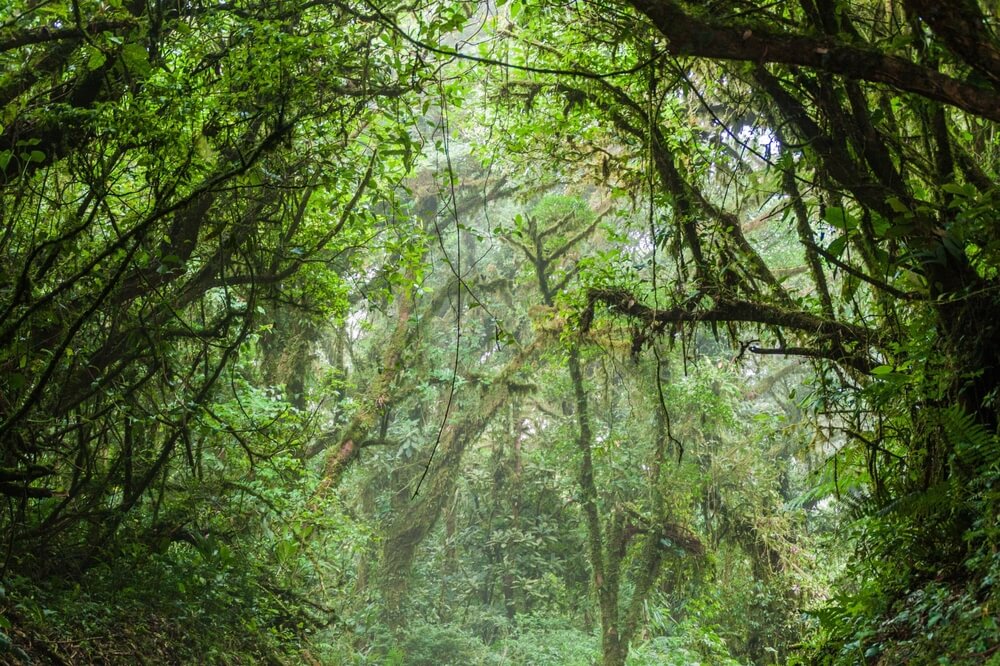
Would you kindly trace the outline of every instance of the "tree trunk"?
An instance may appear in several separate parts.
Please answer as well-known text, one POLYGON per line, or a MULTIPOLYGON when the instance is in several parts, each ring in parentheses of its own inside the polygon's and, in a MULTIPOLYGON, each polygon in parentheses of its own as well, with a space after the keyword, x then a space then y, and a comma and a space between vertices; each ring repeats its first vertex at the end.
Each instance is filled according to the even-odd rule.
POLYGON ((510 360, 500 375, 485 387, 478 404, 467 407, 462 418, 444 428, 425 481, 417 496, 407 504, 405 510, 395 516, 388 528, 382 552, 382 584, 385 603, 386 621, 397 628, 403 624, 402 608, 409 588, 411 570, 418 546, 434 527, 447 499, 454 491, 461 462, 465 452, 480 436, 509 397, 509 384, 517 373, 535 356, 541 346, 537 341, 522 350, 510 360))

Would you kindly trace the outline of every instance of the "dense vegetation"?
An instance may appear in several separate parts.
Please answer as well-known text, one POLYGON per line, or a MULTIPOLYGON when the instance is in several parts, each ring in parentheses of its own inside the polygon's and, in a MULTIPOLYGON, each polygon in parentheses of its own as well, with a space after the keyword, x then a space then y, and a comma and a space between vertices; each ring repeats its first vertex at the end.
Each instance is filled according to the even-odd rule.
POLYGON ((1000 664, 1000 441, 1000 235, 995 220, 1000 204, 1000 17, 995 2, 896 0, 703 3, 672 0, 402 4, 379 0, 13 0, 0 11, 0 663, 605 664, 1000 664))

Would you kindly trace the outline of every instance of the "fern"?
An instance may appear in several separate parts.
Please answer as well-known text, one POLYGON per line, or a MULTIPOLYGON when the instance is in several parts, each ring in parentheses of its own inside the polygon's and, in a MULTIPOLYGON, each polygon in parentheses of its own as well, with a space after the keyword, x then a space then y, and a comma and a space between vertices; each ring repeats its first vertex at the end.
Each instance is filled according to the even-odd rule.
POLYGON ((896 515, 919 518, 928 516, 938 512, 949 502, 950 486, 947 482, 936 484, 925 490, 911 492, 903 495, 889 502, 880 508, 877 515, 884 516, 896 515))
POLYGON ((967 412, 960 406, 954 405, 939 410, 940 423, 956 460, 961 467, 979 470, 996 464, 1000 453, 1000 442, 997 437, 976 420, 974 415, 967 412))

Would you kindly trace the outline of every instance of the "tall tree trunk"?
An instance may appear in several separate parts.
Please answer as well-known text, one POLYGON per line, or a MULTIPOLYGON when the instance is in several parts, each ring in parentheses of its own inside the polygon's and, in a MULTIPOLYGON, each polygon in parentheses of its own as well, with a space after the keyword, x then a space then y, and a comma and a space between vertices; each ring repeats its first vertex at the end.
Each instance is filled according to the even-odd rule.
POLYGON ((402 360, 408 338, 409 322, 413 309, 413 295, 408 291, 399 297, 395 328, 383 352, 380 374, 369 385, 354 416, 341 433, 335 445, 331 446, 324 437, 317 442, 312 453, 327 450, 323 478, 314 494, 315 501, 337 486, 343 473, 350 463, 357 458, 364 440, 375 426, 379 417, 391 400, 393 386, 402 368, 402 360))
POLYGON ((435 526, 447 499, 454 491, 462 459, 469 446, 477 441, 496 414, 509 398, 509 385, 516 375, 540 350, 541 344, 537 341, 519 351, 507 364, 499 376, 484 387, 479 402, 464 409, 462 417, 444 427, 425 480, 418 494, 391 520, 382 549, 381 575, 386 621, 397 628, 403 624, 402 608, 409 589, 411 570, 417 548, 435 526))

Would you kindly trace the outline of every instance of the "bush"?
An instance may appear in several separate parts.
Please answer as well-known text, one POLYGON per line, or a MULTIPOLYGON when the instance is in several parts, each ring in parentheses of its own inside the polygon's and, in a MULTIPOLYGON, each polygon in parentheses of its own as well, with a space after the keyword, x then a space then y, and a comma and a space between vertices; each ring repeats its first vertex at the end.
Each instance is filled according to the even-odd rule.
POLYGON ((453 625, 437 625, 426 623, 419 623, 410 627, 401 645, 402 659, 399 663, 408 666, 472 666, 486 663, 487 650, 478 638, 453 625))

